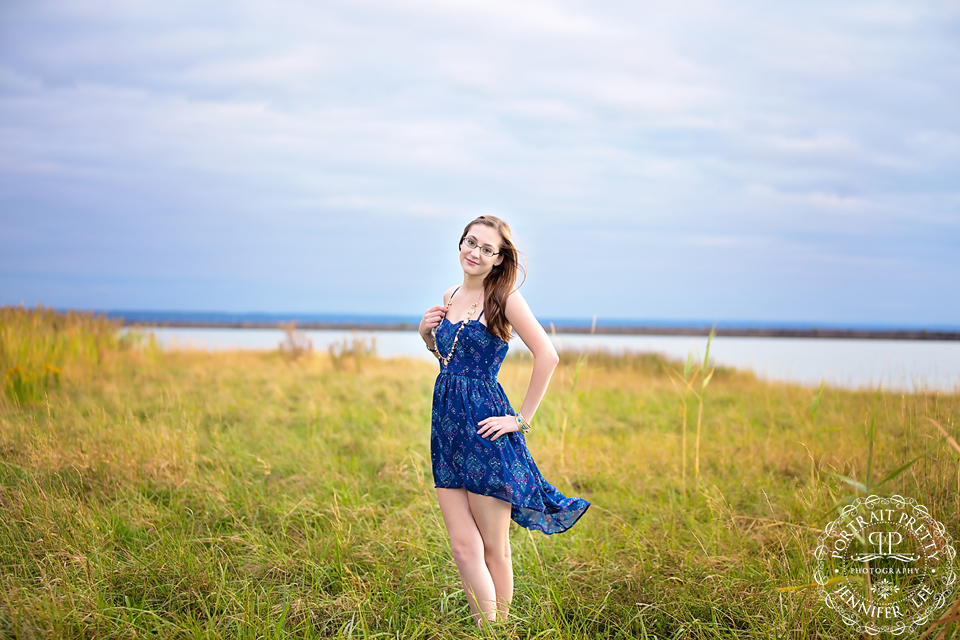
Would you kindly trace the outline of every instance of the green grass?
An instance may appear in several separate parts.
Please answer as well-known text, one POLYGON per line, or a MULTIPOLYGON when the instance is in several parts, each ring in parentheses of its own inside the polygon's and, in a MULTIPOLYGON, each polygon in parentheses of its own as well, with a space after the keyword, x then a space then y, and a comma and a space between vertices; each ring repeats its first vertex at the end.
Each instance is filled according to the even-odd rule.
MULTIPOLYGON (((527 441, 542 471, 562 492, 591 500, 591 510, 570 532, 548 537, 512 526, 516 590, 510 621, 489 631, 474 631, 436 503, 429 463, 430 398, 437 367, 426 362, 312 354, 293 360, 280 353, 161 353, 144 340, 117 341, 112 325, 88 316, 75 316, 72 325, 53 312, 3 309, 0 362, 5 369, 52 366, 62 370, 57 380, 25 395, 6 384, 0 406, 0 637, 363 638, 849 638, 847 628, 807 589, 781 593, 778 588, 812 583, 815 543, 831 509, 850 489, 828 471, 862 481, 868 465, 868 431, 873 422, 872 474, 877 479, 930 449, 929 453, 881 489, 920 500, 955 535, 960 521, 958 458, 926 418, 934 418, 956 438, 960 404, 958 394, 898 394, 824 389, 814 416, 815 390, 761 382, 744 373, 718 368, 705 392, 698 486, 691 472, 683 483, 681 396, 666 371, 684 366, 651 356, 564 355, 527 441)), ((510 357, 500 379, 515 405, 523 398, 531 361, 510 357)))

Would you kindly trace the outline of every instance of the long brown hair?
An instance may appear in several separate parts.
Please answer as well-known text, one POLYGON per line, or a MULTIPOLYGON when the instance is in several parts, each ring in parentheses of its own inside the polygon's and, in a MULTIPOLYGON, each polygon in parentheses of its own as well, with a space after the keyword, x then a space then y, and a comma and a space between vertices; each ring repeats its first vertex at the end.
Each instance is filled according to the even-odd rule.
POLYGON ((502 242, 499 252, 502 259, 499 265, 495 265, 492 270, 485 278, 483 284, 488 331, 506 341, 510 341, 512 328, 506 318, 505 309, 508 296, 522 284, 526 275, 526 269, 519 259, 520 253, 513 243, 512 232, 508 224, 500 218, 490 215, 481 215, 466 225, 458 247, 462 247, 463 242, 471 227, 479 223, 495 229, 500 234, 502 242), (518 273, 524 276, 519 286, 516 282, 518 273))

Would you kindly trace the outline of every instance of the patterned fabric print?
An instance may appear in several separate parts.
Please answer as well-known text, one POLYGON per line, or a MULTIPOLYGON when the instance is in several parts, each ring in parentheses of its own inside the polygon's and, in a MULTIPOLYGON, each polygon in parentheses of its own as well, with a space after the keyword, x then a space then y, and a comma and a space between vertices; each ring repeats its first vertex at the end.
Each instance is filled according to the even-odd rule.
MULTIPOLYGON (((431 456, 435 486, 439 488, 463 488, 473 493, 495 497, 511 503, 511 518, 521 526, 551 534, 565 531, 574 525, 591 505, 579 497, 565 497, 542 476, 527 448, 522 432, 512 432, 493 441, 477 435, 478 422, 490 416, 516 415, 496 377, 509 348, 509 343, 489 333, 481 322, 473 321, 464 325, 457 341, 456 350, 447 366, 442 366, 434 388, 431 433, 431 456)), ((449 355, 459 325, 444 319, 436 332, 437 347, 444 356, 449 355)))

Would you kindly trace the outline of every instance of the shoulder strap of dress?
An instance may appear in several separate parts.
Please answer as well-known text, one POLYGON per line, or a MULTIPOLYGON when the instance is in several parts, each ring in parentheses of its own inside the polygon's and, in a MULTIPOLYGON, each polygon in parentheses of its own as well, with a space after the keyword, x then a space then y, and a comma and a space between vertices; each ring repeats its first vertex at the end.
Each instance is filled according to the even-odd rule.
POLYGON ((448 301, 447 302, 447 306, 449 306, 452 302, 454 296, 457 292, 459 290, 460 286, 458 286, 451 295, 448 301))
POLYGON ((484 310, 483 308, 477 318, 477 321, 479 321, 483 314, 484 310))

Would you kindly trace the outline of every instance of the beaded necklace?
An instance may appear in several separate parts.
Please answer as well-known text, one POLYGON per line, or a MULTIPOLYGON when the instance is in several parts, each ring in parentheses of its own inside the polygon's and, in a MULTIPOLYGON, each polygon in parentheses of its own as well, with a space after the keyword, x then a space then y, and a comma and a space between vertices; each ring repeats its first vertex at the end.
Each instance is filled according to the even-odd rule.
MULTIPOLYGON (((453 341, 450 352, 445 357, 440 354, 438 349, 439 358, 444 366, 448 366, 454 352, 459 336, 460 332, 466 324, 470 322, 472 316, 476 308, 483 296, 483 292, 482 290, 480 296, 477 300, 470 308, 465 319, 461 321, 458 329, 453 341)), ((447 310, 448 309, 457 291, 454 291, 446 305, 447 310)))

